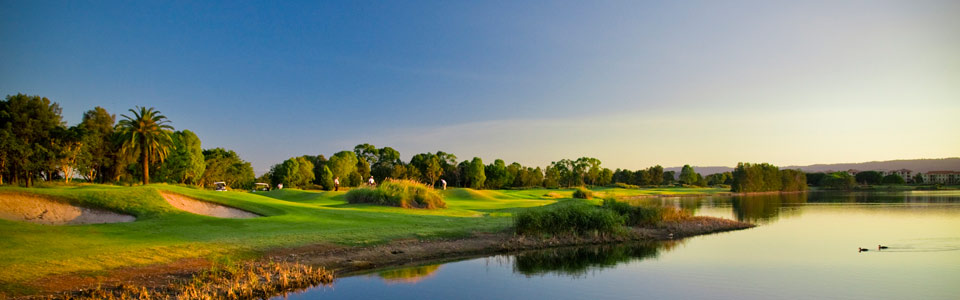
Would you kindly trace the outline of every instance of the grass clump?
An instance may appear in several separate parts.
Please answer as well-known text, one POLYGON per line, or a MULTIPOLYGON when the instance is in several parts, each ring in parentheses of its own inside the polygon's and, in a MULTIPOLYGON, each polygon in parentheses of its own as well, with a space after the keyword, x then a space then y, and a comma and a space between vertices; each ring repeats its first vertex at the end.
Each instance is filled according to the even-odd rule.
POLYGON ((635 185, 633 185, 625 183, 618 182, 613 185, 614 187, 628 189, 639 189, 640 187, 641 186, 635 185))
POLYGON ((619 231, 624 223, 624 218, 611 210, 603 209, 589 205, 572 205, 551 209, 528 210, 515 214, 514 222, 517 234, 556 234, 571 233, 575 234, 592 233, 615 233, 619 231))
POLYGON ((443 200, 442 195, 432 188, 418 182, 410 180, 388 180, 374 188, 363 188, 350 190, 345 196, 349 203, 368 203, 406 208, 423 208, 430 209, 445 208, 446 204, 443 200))
POLYGON ((575 198, 582 199, 592 199, 593 197, 593 192, 588 189, 584 187, 577 187, 573 193, 573 197, 575 198))

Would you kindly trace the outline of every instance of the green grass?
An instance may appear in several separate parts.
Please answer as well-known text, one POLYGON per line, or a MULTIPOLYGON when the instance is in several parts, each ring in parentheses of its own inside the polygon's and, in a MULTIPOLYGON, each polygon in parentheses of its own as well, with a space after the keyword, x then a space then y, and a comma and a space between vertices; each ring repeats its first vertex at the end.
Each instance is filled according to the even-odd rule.
MULTIPOLYGON (((163 184, 135 187, 84 184, 71 186, 56 185, 45 188, 0 187, 0 193, 26 193, 47 195, 78 205, 105 209, 136 216, 138 221, 127 223, 61 226, 40 225, 0 219, 0 296, 4 290, 29 291, 28 283, 49 275, 72 273, 97 275, 114 268, 169 263, 183 258, 244 259, 256 257, 271 249, 321 243, 328 243, 352 246, 382 243, 401 238, 417 238, 424 239, 466 236, 473 232, 503 231, 512 226, 513 215, 521 211, 544 206, 564 206, 573 201, 571 190, 528 189, 524 190, 487 190, 453 189, 441 191, 448 208, 430 210, 347 203, 343 192, 310 191, 289 189, 253 193, 236 191, 220 192, 163 184), (204 200, 221 203, 260 214, 265 217, 249 219, 222 219, 192 214, 175 209, 163 200, 157 190, 173 192, 204 200)), ((593 191, 606 197, 646 194, 713 194, 711 189, 672 188, 664 189, 630 189, 600 188, 593 191)), ((600 200, 590 200, 595 205, 600 200)))

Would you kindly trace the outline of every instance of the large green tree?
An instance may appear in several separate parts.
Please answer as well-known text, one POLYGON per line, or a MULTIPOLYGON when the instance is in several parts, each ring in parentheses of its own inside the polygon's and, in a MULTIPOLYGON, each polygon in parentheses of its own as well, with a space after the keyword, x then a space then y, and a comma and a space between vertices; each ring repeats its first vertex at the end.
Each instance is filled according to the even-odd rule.
POLYGON ((0 101, 0 135, 4 141, 0 143, 0 172, 9 174, 15 182, 21 179, 27 187, 32 185, 33 179, 43 173, 49 174, 56 171, 54 167, 57 155, 52 135, 55 129, 63 127, 60 105, 44 97, 19 94, 8 95, 4 101, 0 101))
POLYGON ((331 172, 334 178, 339 177, 342 185, 360 184, 358 183, 347 182, 353 180, 352 177, 353 173, 357 173, 357 169, 358 159, 355 153, 351 151, 340 151, 331 156, 327 164, 327 166, 331 172))
POLYGON ((163 174, 167 180, 188 184, 199 184, 206 168, 205 158, 203 152, 200 139, 192 132, 187 129, 182 131, 177 131, 172 134, 172 148, 165 163, 159 173, 163 174))
POLYGON ((820 185, 825 188, 832 189, 839 189, 848 190, 852 188, 856 185, 855 177, 846 172, 841 172, 826 174, 820 181, 820 185))
POLYGON ((864 171, 862 172, 858 172, 855 176, 856 181, 861 184, 874 185, 880 184, 883 178, 883 174, 879 172, 875 171, 864 171))
POLYGON ((679 181, 683 184, 687 184, 692 185, 697 183, 697 174, 694 170, 690 165, 684 165, 681 170, 679 181))
MULTIPOLYGON (((438 154, 428 153, 423 153, 412 156, 410 163, 410 166, 414 167, 417 171, 416 174, 423 178, 416 178, 417 180, 421 179, 431 185, 435 185, 436 181, 440 179, 444 172, 443 164, 441 163, 441 159, 438 154)), ((444 163, 448 163, 448 161, 444 161, 444 163)), ((443 153, 442 151, 437 153, 443 153)))
POLYGON ((676 181, 676 172, 674 171, 665 171, 663 174, 663 179, 662 184, 665 185, 673 185, 676 181))
POLYGON ((502 159, 497 159, 491 164, 484 167, 485 175, 484 187, 491 189, 499 189, 504 188, 507 183, 512 181, 509 177, 505 163, 502 159))
POLYGON ((152 161, 156 160, 162 163, 166 159, 169 149, 172 145, 171 132, 173 128, 166 117, 153 107, 148 108, 136 106, 136 110, 129 109, 133 116, 121 115, 125 119, 118 121, 119 132, 122 143, 121 151, 125 154, 139 156, 143 172, 142 179, 143 184, 149 184, 149 166, 152 161))
POLYGON ((205 168, 201 182, 202 185, 209 185, 215 182, 222 181, 232 188, 250 188, 255 178, 254 171, 250 163, 242 160, 237 153, 232 150, 227 150, 222 148, 206 149, 203 152, 205 163, 205 168))
MULTIPOLYGON (((286 186, 293 187, 305 187, 315 179, 314 166, 312 162, 307 157, 302 156, 290 158, 272 168, 270 172, 273 176, 272 183, 277 184, 282 183, 286 186)), ((332 180, 330 170, 327 166, 323 166, 321 174, 326 175, 321 181, 326 189, 332 189, 332 180), (325 182, 327 180, 331 181, 329 183, 325 182)))
POLYGON ((65 182, 69 183, 74 176, 81 152, 84 140, 84 130, 79 126, 75 126, 68 128, 60 127, 56 127, 52 135, 53 137, 52 142, 50 146, 54 151, 56 159, 53 164, 61 173, 65 182))
POLYGON ((469 183, 469 187, 476 189, 480 189, 484 187, 486 179, 485 171, 485 167, 483 164, 482 159, 478 157, 474 157, 471 161, 467 166, 464 177, 467 182, 469 183))
POLYGON ((905 182, 904 178, 899 175, 895 174, 891 174, 884 176, 882 179, 882 183, 886 185, 905 184, 905 182))
POLYGON ((106 179, 105 174, 114 163, 113 159, 114 147, 112 139, 114 132, 114 127, 116 119, 114 115, 109 114, 104 108, 98 106, 84 113, 82 120, 79 126, 83 132, 83 138, 81 151, 77 163, 77 170, 89 181, 93 181, 97 180, 103 183, 106 179))

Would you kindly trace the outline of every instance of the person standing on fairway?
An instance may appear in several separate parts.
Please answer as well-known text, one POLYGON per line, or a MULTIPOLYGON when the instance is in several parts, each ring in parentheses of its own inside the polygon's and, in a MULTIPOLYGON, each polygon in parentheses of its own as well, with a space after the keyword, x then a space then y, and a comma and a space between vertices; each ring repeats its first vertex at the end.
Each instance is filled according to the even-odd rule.
POLYGON ((339 177, 335 177, 334 182, 335 191, 339 191, 338 190, 340 184, 339 177))
POLYGON ((447 185, 447 182, 443 179, 441 179, 442 190, 445 190, 447 185))

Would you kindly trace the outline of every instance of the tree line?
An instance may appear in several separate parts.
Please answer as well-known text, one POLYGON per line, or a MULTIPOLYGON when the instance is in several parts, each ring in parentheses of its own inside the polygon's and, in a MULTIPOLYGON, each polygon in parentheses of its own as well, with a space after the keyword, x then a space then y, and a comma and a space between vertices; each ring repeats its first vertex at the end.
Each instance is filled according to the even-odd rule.
POLYGON ((731 191, 736 192, 758 192, 781 191, 787 192, 796 191, 803 191, 807 189, 807 180, 806 175, 803 171, 789 169, 781 170, 776 166, 766 163, 754 164, 740 162, 732 173, 731 191))
POLYGON ((0 184, 9 183, 30 187, 37 180, 50 181, 61 180, 69 182, 78 176, 88 182, 108 183, 163 182, 197 185, 208 185, 220 180, 235 188, 247 188, 252 185, 255 175, 250 163, 242 160, 234 151, 220 148, 202 149, 200 139, 190 130, 175 131, 167 117, 154 108, 137 107, 122 115, 120 120, 100 106, 84 112, 80 124, 68 127, 62 118, 60 105, 44 97, 19 94, 7 96, 0 103, 0 184))
POLYGON ((507 164, 500 158, 487 165, 478 157, 461 161, 454 154, 441 151, 416 154, 408 161, 403 161, 399 151, 392 148, 363 144, 333 154, 329 158, 321 154, 293 157, 271 167, 268 173, 256 178, 252 166, 233 151, 221 148, 203 149, 199 137, 189 130, 175 130, 168 118, 155 108, 135 107, 118 118, 100 106, 83 113, 81 123, 68 127, 62 118, 60 105, 43 97, 19 94, 7 96, 0 104, 0 184, 8 183, 30 186, 37 180, 50 181, 61 180, 69 182, 77 176, 88 182, 110 183, 163 182, 207 186, 220 181, 233 188, 250 189, 255 182, 268 182, 272 185, 282 184, 295 187, 332 189, 335 177, 345 186, 361 186, 371 175, 378 183, 388 178, 413 180, 433 185, 444 179, 448 186, 487 189, 531 188, 535 187, 556 188, 582 186, 656 186, 681 184, 692 186, 731 185, 734 191, 801 190, 807 186, 797 184, 808 180, 801 171, 780 170, 769 164, 739 164, 736 171, 703 176, 685 164, 678 175, 658 165, 639 170, 611 169, 603 167, 599 159, 588 157, 555 161, 543 168, 528 166, 515 162, 507 164))
POLYGON ((502 159, 497 159, 486 165, 480 157, 459 161, 456 155, 442 151, 414 154, 409 161, 402 161, 400 152, 390 147, 379 147, 367 143, 357 145, 351 150, 339 151, 328 157, 322 154, 293 157, 272 166, 271 170, 257 179, 261 182, 267 182, 274 186, 280 183, 290 187, 332 189, 334 179, 338 178, 342 186, 362 186, 371 175, 377 183, 389 178, 419 181, 435 187, 441 179, 451 187, 465 187, 477 189, 507 189, 540 187, 549 188, 558 188, 582 186, 607 186, 611 185, 644 186, 674 185, 678 183, 696 186, 729 184, 732 179, 729 172, 704 177, 697 173, 688 165, 684 166, 678 180, 674 171, 665 172, 660 165, 635 171, 619 169, 615 171, 604 167, 599 159, 587 157, 554 161, 544 168, 528 166, 515 162, 508 164, 502 159))
MULTIPOLYGON (((845 171, 839 171, 837 172, 826 173, 822 172, 807 173, 807 184, 811 186, 816 186, 828 189, 851 189, 859 185, 890 185, 905 184, 906 180, 899 175, 895 174, 884 175, 880 172, 876 171, 868 171, 858 172, 855 176, 845 171)), ((914 183, 921 184, 924 182, 922 174, 918 173, 912 179, 914 183)))

